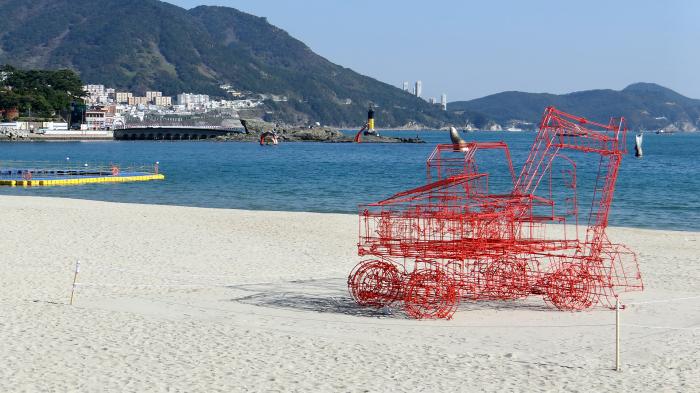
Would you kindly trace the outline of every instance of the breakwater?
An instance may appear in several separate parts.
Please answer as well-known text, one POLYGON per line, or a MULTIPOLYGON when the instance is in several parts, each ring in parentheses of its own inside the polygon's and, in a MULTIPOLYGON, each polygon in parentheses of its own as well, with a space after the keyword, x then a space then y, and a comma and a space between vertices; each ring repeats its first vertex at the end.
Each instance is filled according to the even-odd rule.
POLYGON ((202 140, 211 139, 240 132, 240 130, 232 129, 197 127, 137 127, 120 129, 114 131, 114 139, 119 140, 202 140))

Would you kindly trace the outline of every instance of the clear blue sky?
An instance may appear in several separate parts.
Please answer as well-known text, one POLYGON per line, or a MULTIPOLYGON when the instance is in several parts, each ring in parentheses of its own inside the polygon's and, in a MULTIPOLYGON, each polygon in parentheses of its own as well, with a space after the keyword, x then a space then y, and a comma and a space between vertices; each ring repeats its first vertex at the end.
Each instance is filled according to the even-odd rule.
POLYGON ((700 98, 700 1, 593 0, 585 1, 514 1, 484 0, 479 2, 455 0, 434 1, 401 0, 167 0, 188 9, 202 4, 229 6, 259 16, 267 17, 268 21, 306 43, 317 53, 338 64, 396 86, 403 81, 422 80, 424 97, 437 97, 444 92, 450 101, 475 98, 506 90, 559 93, 598 88, 620 89, 633 82, 652 82, 661 84, 693 98, 700 98))

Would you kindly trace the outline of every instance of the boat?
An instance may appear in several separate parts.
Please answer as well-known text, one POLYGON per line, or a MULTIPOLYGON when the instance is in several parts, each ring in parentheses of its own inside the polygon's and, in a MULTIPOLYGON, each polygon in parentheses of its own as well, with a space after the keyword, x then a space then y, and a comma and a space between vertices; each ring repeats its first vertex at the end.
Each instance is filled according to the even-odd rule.
POLYGON ((276 145, 278 145, 279 141, 277 133, 273 131, 266 131, 261 134, 259 142, 261 146, 276 145))

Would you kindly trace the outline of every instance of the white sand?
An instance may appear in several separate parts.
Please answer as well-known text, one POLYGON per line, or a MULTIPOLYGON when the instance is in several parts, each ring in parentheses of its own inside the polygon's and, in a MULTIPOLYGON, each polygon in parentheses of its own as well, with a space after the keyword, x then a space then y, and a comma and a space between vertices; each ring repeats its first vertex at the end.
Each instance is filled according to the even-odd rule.
MULTIPOLYGON (((537 298, 522 302, 464 303, 452 321, 418 321, 406 319, 399 310, 392 317, 354 306, 346 290, 346 275, 356 263, 356 216, 348 215, 242 211, 120 204, 74 200, 3 196, 2 269, 0 276, 0 392, 47 391, 162 391, 166 392, 279 391, 691 391, 700 385, 700 299, 629 306, 623 312, 623 372, 614 372, 614 312, 603 309, 577 313, 553 311, 537 298), (79 258, 83 262, 78 282, 112 286, 79 287, 74 306, 67 306, 74 262, 79 258), (629 325, 677 328, 672 330, 629 325)), ((626 243, 638 251, 647 291, 623 296, 625 303, 700 296, 700 233, 611 228, 611 240, 626 243)))

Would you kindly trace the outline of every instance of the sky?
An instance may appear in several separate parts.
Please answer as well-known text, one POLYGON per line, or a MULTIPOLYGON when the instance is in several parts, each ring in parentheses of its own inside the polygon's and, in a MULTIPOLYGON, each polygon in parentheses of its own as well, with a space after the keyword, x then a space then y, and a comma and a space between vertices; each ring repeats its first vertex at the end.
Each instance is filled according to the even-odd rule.
POLYGON ((654 82, 691 97, 700 99, 700 1, 594 0, 583 1, 505 0, 466 1, 458 0, 166 0, 187 9, 200 5, 223 5, 263 17, 305 43, 315 52, 333 62, 398 87, 405 81, 422 80, 423 97, 439 97, 444 92, 450 101, 465 100, 509 90, 556 93, 608 88, 619 90, 634 82, 654 82))

